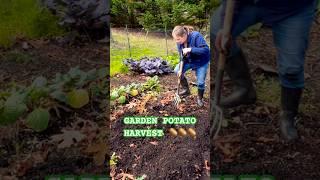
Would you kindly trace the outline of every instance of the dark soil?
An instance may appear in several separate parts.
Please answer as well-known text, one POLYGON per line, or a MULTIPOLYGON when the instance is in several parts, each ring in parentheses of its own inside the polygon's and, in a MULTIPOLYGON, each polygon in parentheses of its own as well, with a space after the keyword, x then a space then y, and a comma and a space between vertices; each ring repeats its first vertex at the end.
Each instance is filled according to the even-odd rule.
MULTIPOLYGON (((319 179, 320 175, 318 170, 320 165, 320 155, 319 151, 320 145, 320 134, 319 129, 320 125, 319 112, 320 105, 318 99, 320 93, 316 93, 311 97, 303 97, 302 102, 307 100, 311 105, 315 107, 315 110, 308 114, 300 113, 299 120, 297 126, 300 136, 299 142, 291 143, 284 143, 279 136, 279 131, 278 122, 280 109, 259 101, 255 105, 237 107, 230 110, 226 110, 225 114, 230 121, 228 127, 222 129, 218 138, 213 144, 211 158, 211 168, 214 174, 232 174, 236 175, 247 174, 263 175, 262 174, 272 175, 277 179, 295 180, 308 179, 319 179)), ((258 37, 250 38, 242 38, 239 40, 242 47, 248 57, 250 66, 253 71, 252 76, 254 80, 260 73, 255 70, 259 64, 266 64, 271 66, 276 69, 276 51, 273 45, 271 29, 263 29, 258 37)), ((306 88, 315 92, 320 91, 320 72, 318 67, 320 58, 319 50, 320 38, 320 28, 319 24, 314 24, 310 37, 310 43, 309 50, 306 56, 305 72, 306 74, 306 88)), ((227 83, 226 90, 231 92, 231 86, 227 83)))
MULTIPOLYGON (((0 142, 1 146, 0 159, 0 180, 4 176, 21 179, 43 179, 49 175, 60 174, 77 175, 92 174, 97 175, 108 174, 108 169, 105 163, 102 167, 94 164, 92 156, 82 151, 95 142, 79 143, 75 143, 70 147, 62 149, 57 148, 57 143, 50 142, 52 136, 62 133, 62 130, 70 128, 75 121, 80 120, 90 121, 99 127, 95 140, 104 136, 106 124, 105 110, 98 108, 98 102, 94 99, 89 104, 82 108, 77 110, 70 108, 63 104, 58 109, 60 113, 59 117, 55 110, 50 111, 51 116, 48 128, 39 134, 25 127, 23 119, 19 120, 15 125, 7 127, 0 127, 0 142), (44 152, 48 152, 39 163, 26 163, 28 159, 36 152, 44 152)), ((36 76, 44 76, 51 80, 57 73, 65 74, 72 68, 78 66, 82 70, 87 71, 95 68, 108 67, 107 61, 109 57, 109 45, 96 42, 69 44, 56 40, 53 39, 49 40, 19 40, 11 49, 0 49, 0 81, 1 85, 0 89, 5 89, 7 85, 13 82, 24 85, 29 85, 36 76), (19 56, 26 54, 30 58, 25 58, 19 61, 7 58, 11 52, 16 52, 19 56)), ((105 134, 104 141, 107 142, 105 134)))
POLYGON ((52 39, 54 40, 34 40, 30 41, 20 40, 10 49, 0 49, 1 58, 0 65, 1 66, 0 73, 0 78, 1 82, 8 82, 13 81, 26 84, 34 78, 38 76, 44 76, 48 78, 54 77, 56 73, 67 73, 72 67, 79 66, 80 69, 85 70, 89 70, 93 68, 106 67, 107 65, 107 58, 109 58, 109 47, 107 44, 91 43, 83 43, 75 45, 71 45, 52 39), (8 60, 6 57, 10 52, 17 52, 20 54, 26 54, 29 58, 23 61, 8 60))
MULTIPOLYGON (((163 138, 124 138, 122 130, 126 128, 146 128, 146 126, 138 125, 124 125, 122 121, 125 116, 139 116, 139 114, 128 109, 125 113, 116 120, 111 122, 111 139, 110 137, 111 152, 115 152, 119 157, 119 161, 116 170, 118 174, 123 171, 136 177, 146 175, 148 179, 199 179, 202 177, 208 177, 209 170, 205 168, 205 163, 209 161, 209 157, 210 151, 208 137, 209 120, 208 111, 208 98, 205 98, 205 106, 201 108, 196 106, 196 97, 194 94, 188 97, 181 103, 185 108, 183 111, 179 111, 172 102, 163 106, 160 101, 168 92, 173 94, 176 87, 177 76, 173 75, 167 75, 160 78, 160 83, 163 87, 160 95, 156 101, 148 103, 146 106, 148 113, 142 115, 159 117, 170 116, 193 116, 197 118, 197 123, 194 125, 162 125, 160 120, 160 124, 148 127, 164 129, 165 134, 163 138), (167 132, 170 127, 176 128, 179 127, 187 128, 191 127, 195 129, 197 136, 195 140, 190 137, 173 137, 167 132), (156 140, 156 145, 152 144, 156 140)), ((111 86, 115 87, 128 84, 132 82, 143 82, 146 77, 139 75, 121 76, 111 79, 111 86)), ((194 81, 194 73, 188 73, 189 80, 194 81)))

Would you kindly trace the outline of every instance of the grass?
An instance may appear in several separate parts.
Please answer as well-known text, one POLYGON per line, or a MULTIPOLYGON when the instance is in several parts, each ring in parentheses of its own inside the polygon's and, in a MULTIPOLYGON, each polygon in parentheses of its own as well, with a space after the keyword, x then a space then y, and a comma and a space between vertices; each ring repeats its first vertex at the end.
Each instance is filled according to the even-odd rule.
MULTIPOLYGON (((268 78, 262 75, 258 75, 260 76, 256 77, 256 81, 257 87, 256 86, 257 93, 257 97, 258 101, 269 105, 278 108, 280 108, 281 96, 281 88, 280 84, 278 80, 274 78, 268 78)), ((299 106, 299 111, 305 114, 311 115, 317 113, 317 109, 314 104, 313 100, 315 97, 315 93, 313 89, 306 87, 303 92, 303 96, 301 100, 301 102, 299 106)))
POLYGON ((260 75, 256 77, 256 81, 257 99, 259 101, 275 107, 280 107, 280 100, 281 88, 279 83, 277 79, 271 78, 267 78, 263 75, 260 75))
POLYGON ((49 37, 63 34, 64 30, 57 25, 58 20, 57 17, 53 16, 48 10, 40 6, 39 1, 35 0, 0 0, 0 46, 5 47, 10 47, 14 42, 16 38, 30 38, 49 37))
MULTIPOLYGON (((168 36, 168 55, 167 57, 166 42, 164 37, 158 37, 149 34, 146 38, 145 33, 129 33, 129 37, 131 53, 131 58, 135 59, 139 59, 146 56, 149 57, 162 57, 163 59, 167 59, 169 63, 173 66, 178 63, 178 56, 176 48, 176 43, 168 36)), ((121 62, 125 59, 130 58, 130 55, 128 45, 127 35, 125 31, 112 29, 111 33, 112 37, 110 48, 111 62, 110 71, 110 75, 113 76, 119 73, 124 73, 128 72, 127 67, 121 62)))

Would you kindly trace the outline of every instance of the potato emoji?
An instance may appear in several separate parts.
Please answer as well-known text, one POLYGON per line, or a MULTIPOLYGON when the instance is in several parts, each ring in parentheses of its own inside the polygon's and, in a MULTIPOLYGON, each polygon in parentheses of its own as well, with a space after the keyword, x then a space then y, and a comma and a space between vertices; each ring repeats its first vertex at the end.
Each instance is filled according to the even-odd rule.
POLYGON ((190 136, 195 139, 196 137, 196 133, 194 129, 192 128, 188 128, 187 131, 190 136))
POLYGON ((182 128, 179 128, 178 130, 178 134, 183 137, 184 136, 188 135, 187 134, 186 130, 182 128))
POLYGON ((170 128, 169 131, 170 134, 175 137, 176 135, 177 137, 178 133, 174 128, 170 128))

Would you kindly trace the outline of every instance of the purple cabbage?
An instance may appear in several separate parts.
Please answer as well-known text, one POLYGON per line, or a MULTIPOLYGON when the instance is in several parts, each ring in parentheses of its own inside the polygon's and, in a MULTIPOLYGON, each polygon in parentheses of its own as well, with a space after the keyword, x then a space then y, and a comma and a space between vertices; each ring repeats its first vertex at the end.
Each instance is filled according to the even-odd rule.
POLYGON ((144 57, 139 60, 135 60, 130 58, 123 61, 126 66, 132 71, 137 72, 142 74, 143 73, 151 76, 156 75, 160 75, 172 73, 174 72, 166 60, 162 60, 164 59, 158 57, 154 58, 152 58, 144 57))

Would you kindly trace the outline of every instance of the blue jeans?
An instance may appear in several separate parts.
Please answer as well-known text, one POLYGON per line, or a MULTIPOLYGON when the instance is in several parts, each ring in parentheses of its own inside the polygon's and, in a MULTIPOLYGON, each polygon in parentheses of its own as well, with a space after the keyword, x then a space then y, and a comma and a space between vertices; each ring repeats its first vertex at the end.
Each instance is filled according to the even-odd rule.
MULTIPOLYGON (((182 72, 182 76, 184 76, 184 73, 190 69, 194 70, 196 75, 197 81, 197 85, 198 89, 203 90, 205 89, 205 82, 207 71, 209 65, 209 61, 208 63, 204 65, 199 67, 197 65, 197 67, 192 64, 188 63, 185 63, 182 72)), ((180 63, 175 67, 174 71, 177 75, 179 71, 179 67, 180 63)))
MULTIPOLYGON (((275 46, 277 50, 277 66, 281 85, 290 88, 304 88, 304 64, 305 54, 308 46, 310 29, 314 18, 316 3, 316 2, 305 7, 300 11, 295 14, 277 22, 272 23, 272 29, 275 46)), ((250 26, 262 21, 262 20, 267 18, 261 12, 265 11, 261 7, 257 7, 253 5, 248 5, 242 7, 234 18, 234 22, 231 33, 234 40, 235 38, 241 33, 250 26)), ((220 6, 211 18, 211 27, 210 33, 211 39, 210 39, 212 47, 214 47, 214 43, 217 32, 221 29, 221 16, 222 6, 220 6)), ((234 55, 239 52, 240 49, 235 41, 233 41, 232 47, 230 51, 230 56, 234 55)))

